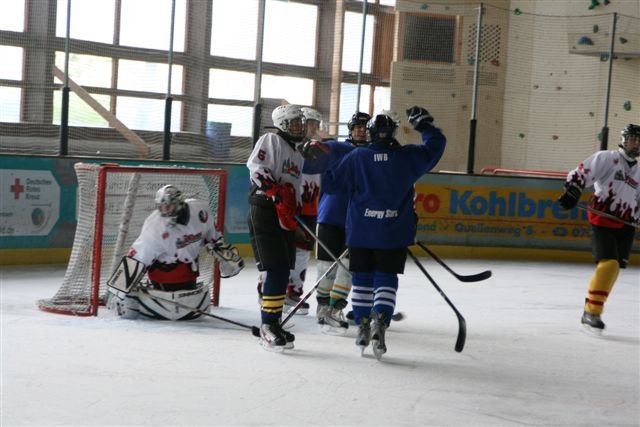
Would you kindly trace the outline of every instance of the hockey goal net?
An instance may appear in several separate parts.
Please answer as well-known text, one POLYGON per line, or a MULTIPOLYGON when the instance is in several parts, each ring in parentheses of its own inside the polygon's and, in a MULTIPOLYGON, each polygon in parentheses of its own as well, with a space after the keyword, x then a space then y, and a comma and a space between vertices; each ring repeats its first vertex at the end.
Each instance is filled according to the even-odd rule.
MULTIPOLYGON (((219 169, 203 169, 180 167, 154 167, 107 165, 76 163, 75 168, 78 184, 77 224, 74 241, 67 269, 61 286, 52 298, 38 301, 39 308, 50 312, 82 316, 97 315, 99 305, 104 304, 106 293, 106 281, 139 234, 145 219, 155 208, 155 195, 158 189, 167 184, 172 184, 182 191, 186 198, 196 198, 207 201, 216 220, 216 227, 223 232, 224 208, 227 172, 219 169)), ((217 306, 219 301, 220 279, 218 267, 212 256, 202 249, 200 255, 200 276, 198 280, 209 286, 213 305, 217 306)))

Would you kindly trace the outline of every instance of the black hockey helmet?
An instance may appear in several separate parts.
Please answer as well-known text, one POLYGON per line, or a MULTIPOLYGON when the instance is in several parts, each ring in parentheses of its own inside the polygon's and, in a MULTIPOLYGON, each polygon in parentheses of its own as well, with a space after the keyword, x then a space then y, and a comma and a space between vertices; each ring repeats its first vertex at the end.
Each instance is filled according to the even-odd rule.
POLYGON ((366 138, 366 131, 364 137, 360 136, 354 134, 354 130, 356 126, 365 126, 365 130, 368 122, 371 118, 369 114, 362 112, 356 112, 352 116, 347 125, 349 132, 349 138, 354 145, 363 145, 367 143, 366 138))
POLYGON ((629 142, 631 138, 636 138, 637 141, 640 142, 640 125, 628 124, 622 129, 621 134, 621 140, 619 146, 623 153, 631 160, 635 159, 636 157, 640 156, 640 148, 637 143, 635 146, 630 146, 629 142))
POLYGON ((395 141, 394 136, 398 127, 398 123, 391 114, 382 113, 369 120, 367 124, 367 130, 369 133, 370 139, 372 143, 379 142, 391 142, 395 141))

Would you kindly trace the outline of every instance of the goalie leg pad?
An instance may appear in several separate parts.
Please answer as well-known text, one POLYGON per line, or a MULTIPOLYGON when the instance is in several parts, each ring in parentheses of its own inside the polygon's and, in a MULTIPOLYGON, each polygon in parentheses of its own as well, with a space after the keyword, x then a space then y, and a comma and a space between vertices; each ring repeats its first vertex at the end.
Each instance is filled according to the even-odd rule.
POLYGON ((114 311, 118 316, 129 319, 134 319, 138 317, 140 312, 139 302, 137 297, 138 291, 136 290, 127 293, 114 287, 107 287, 107 309, 114 311))
POLYGON ((210 306, 211 300, 208 287, 199 282, 195 290, 182 290, 171 292, 144 288, 146 289, 136 295, 139 305, 140 314, 146 317, 161 320, 190 320, 201 316, 201 312, 208 312, 210 306))

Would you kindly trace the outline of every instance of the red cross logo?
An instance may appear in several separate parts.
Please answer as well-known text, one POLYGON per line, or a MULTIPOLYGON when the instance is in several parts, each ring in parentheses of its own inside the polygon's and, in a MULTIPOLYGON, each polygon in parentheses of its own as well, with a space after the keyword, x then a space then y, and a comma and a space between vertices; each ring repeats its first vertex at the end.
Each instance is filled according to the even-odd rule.
POLYGON ((24 186, 20 183, 20 179, 16 178, 13 185, 10 186, 10 192, 14 193, 14 199, 19 199, 20 195, 20 193, 24 192, 24 186))

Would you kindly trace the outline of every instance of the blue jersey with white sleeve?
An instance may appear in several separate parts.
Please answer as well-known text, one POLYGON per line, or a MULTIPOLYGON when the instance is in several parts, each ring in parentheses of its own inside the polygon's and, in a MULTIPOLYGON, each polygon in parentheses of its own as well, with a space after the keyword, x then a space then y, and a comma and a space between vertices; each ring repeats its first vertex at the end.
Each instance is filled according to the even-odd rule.
MULTIPOLYGON (((414 243, 415 234, 414 223, 414 184, 424 174, 431 170, 442 157, 446 144, 446 138, 438 128, 430 127, 421 132, 423 144, 417 145, 402 145, 377 142, 364 147, 356 147, 333 164, 330 160, 330 165, 323 175, 322 190, 332 194, 345 193, 349 200, 346 223, 346 243, 348 247, 379 249, 394 249, 409 246, 414 243)), ((338 143, 329 143, 333 152, 338 143)))

